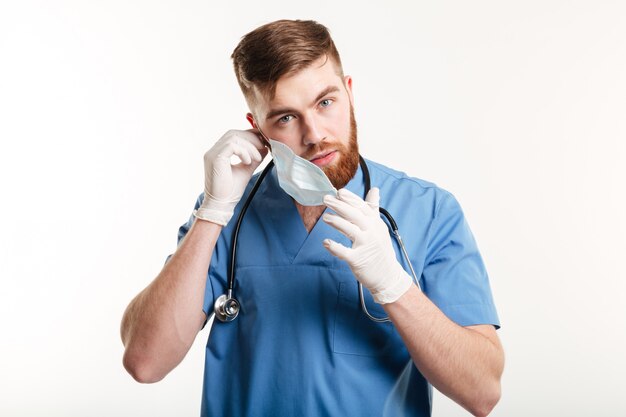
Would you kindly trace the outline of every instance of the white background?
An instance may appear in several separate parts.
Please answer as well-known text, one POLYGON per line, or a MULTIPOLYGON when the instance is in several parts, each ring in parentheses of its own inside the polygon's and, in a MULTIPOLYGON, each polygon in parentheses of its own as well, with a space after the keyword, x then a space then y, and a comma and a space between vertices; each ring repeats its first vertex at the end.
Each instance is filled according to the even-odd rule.
MULTIPOLYGON (((379 2, 341 1, 232 3, 203 1, 2 1, 0 8, 0 416, 195 416, 199 415, 205 329, 182 364, 157 385, 139 385, 123 370, 119 323, 128 301, 157 275, 167 255, 175 250, 177 229, 187 219, 203 184, 202 154, 229 128, 247 128, 245 103, 236 83, 229 58, 240 37, 259 25, 280 18, 313 18, 328 26, 343 57, 345 71, 353 77, 362 154, 450 190, 460 200, 484 256, 503 327, 499 332, 507 353, 502 399, 492 416, 625 416, 623 377, 626 373, 625 240, 626 116, 626 6, 621 1, 501 1, 379 2)), ((461 416, 467 413, 440 394, 435 395, 434 416, 461 416)))

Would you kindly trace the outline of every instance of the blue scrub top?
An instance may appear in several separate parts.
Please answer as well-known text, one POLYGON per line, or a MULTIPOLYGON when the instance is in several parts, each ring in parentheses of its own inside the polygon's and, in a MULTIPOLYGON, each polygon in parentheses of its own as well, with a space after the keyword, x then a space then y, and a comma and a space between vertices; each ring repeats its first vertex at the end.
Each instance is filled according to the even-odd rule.
MULTIPOLYGON (((391 323, 376 323, 368 319, 360 309, 356 280, 346 263, 332 256, 322 245, 323 239, 330 238, 349 247, 351 241, 321 220, 308 234, 292 199, 279 186, 274 168, 261 185, 242 222, 238 243, 234 294, 242 305, 238 319, 229 323, 214 321, 207 343, 201 416, 431 416, 432 388, 413 364, 401 338, 391 323)), ((499 325, 486 271, 474 239, 458 203, 451 194, 431 183, 416 179, 368 160, 372 187, 379 187, 381 203, 394 217, 424 292, 450 319, 462 326, 485 324, 499 325)), ((230 222, 223 230, 217 242, 209 268, 203 310, 212 315, 214 300, 226 292, 232 233, 240 210, 258 174, 251 181, 230 222)), ((365 190, 361 168, 345 188, 361 196, 365 190)), ((386 314, 365 289, 365 299, 370 313, 377 317, 386 314)), ((192 217, 179 229, 179 242, 185 236, 193 221, 192 217)), ((410 272, 396 242, 392 238, 399 262, 410 272)), ((202 194, 194 207, 201 205, 202 194)))

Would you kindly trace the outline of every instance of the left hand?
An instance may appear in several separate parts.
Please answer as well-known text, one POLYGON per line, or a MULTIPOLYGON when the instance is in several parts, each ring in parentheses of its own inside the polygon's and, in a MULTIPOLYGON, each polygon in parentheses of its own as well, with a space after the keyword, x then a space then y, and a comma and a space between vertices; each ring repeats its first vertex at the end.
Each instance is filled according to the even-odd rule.
POLYGON ((324 214, 322 219, 331 226, 335 228, 349 238, 352 242, 352 247, 348 248, 330 239, 324 239, 324 246, 332 254, 347 262, 358 280, 370 291, 375 301, 380 304, 391 303, 400 298, 412 286, 412 280, 402 267, 397 260, 392 244, 388 227, 379 215, 379 188, 372 188, 368 193, 365 200, 344 188, 338 191, 337 197, 329 195, 324 197, 324 204, 337 214, 324 214))

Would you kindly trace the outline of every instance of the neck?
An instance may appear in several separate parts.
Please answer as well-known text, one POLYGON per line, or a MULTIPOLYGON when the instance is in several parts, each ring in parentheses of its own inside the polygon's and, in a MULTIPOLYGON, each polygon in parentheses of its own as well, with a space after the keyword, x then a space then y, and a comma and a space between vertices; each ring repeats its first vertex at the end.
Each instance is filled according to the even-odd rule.
POLYGON ((307 232, 310 232, 320 218, 326 207, 325 205, 317 206, 304 206, 295 201, 294 202, 297 209, 302 219, 307 232))

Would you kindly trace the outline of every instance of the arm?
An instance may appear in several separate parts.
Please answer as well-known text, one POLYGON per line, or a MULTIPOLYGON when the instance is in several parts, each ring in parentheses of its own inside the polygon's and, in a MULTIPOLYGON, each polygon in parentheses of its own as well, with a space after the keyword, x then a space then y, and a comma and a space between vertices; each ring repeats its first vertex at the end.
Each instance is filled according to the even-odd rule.
POLYGON ((498 401, 500 394, 500 378, 503 366, 503 353, 493 327, 489 325, 461 327, 454 323, 413 284, 411 278, 397 261, 386 224, 380 219, 378 189, 372 188, 364 200, 345 189, 339 190, 336 197, 326 196, 324 201, 336 214, 325 214, 322 219, 351 239, 353 247, 349 248, 328 239, 323 243, 331 253, 348 262, 357 279, 369 290, 377 303, 382 304, 402 338, 416 366, 428 381, 442 392, 474 414, 480 416, 488 414, 498 401))
POLYGON ((206 276, 213 250, 222 227, 214 223, 202 220, 196 220, 179 247, 153 282, 133 299, 127 308, 123 317, 121 327, 121 336, 125 349, 123 360, 124 368, 139 382, 150 383, 159 381, 180 363, 190 348, 206 317, 202 309, 206 280, 206 276))
POLYGON ((222 229, 232 217, 234 208, 241 197, 255 169, 259 166, 267 152, 258 135, 258 131, 253 129, 246 131, 230 130, 204 155, 205 181, 204 198, 202 204, 194 214, 196 219, 179 247, 153 282, 131 301, 124 314, 121 326, 121 336, 125 349, 123 363, 128 372, 139 382, 158 382, 181 362, 191 346, 206 317, 202 309, 208 270, 213 252, 222 229), (242 161, 238 164, 231 165, 232 156, 236 156, 242 161))
POLYGON ((477 416, 487 416, 500 399, 500 381, 504 364, 504 353, 493 325, 484 325, 461 327, 450 320, 413 284, 409 290, 396 301, 383 306, 402 338, 416 366, 428 381, 441 392, 477 416))

